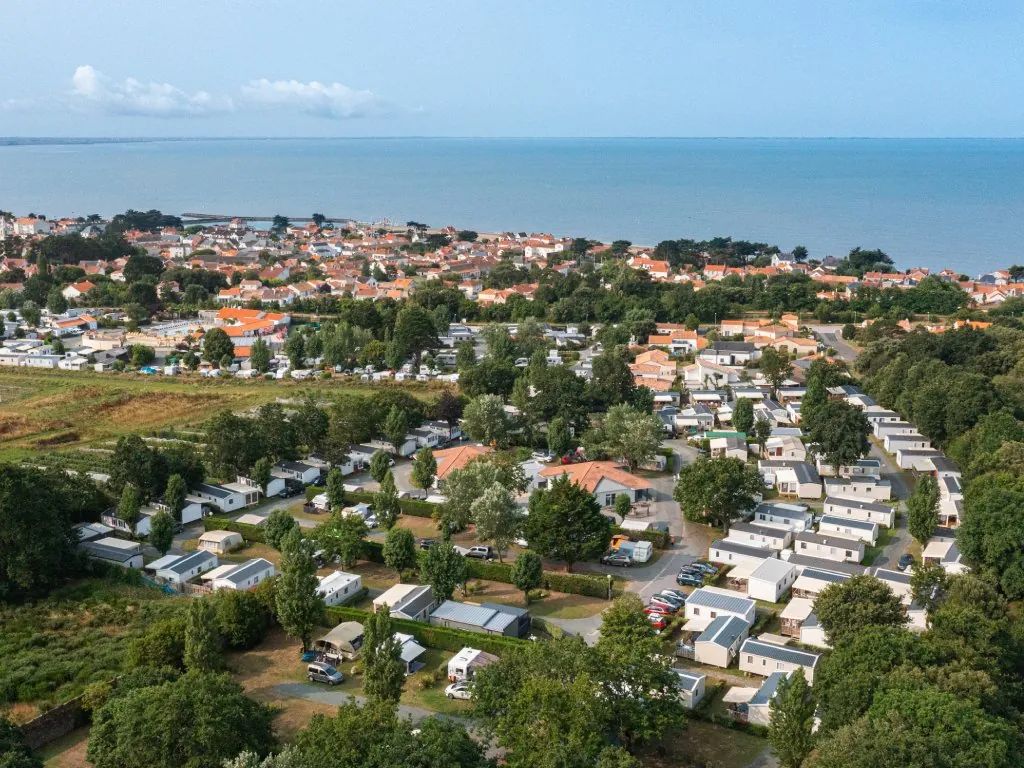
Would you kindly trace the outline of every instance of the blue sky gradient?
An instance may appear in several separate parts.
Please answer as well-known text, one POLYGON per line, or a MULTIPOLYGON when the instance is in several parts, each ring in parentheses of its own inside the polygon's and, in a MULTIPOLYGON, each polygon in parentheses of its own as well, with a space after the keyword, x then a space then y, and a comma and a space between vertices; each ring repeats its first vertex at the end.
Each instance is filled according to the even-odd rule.
POLYGON ((0 30, 0 136, 723 136, 1024 137, 1024 3, 1001 0, 745 0, 560 0, 302 0, 88 0, 3 0, 5 22, 0 30))

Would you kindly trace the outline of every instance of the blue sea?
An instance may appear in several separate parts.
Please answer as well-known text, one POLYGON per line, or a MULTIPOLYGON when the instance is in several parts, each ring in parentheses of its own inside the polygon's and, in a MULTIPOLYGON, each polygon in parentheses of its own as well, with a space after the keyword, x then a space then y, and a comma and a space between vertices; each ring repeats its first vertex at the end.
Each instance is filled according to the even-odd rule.
POLYGON ((726 236, 776 244, 785 250, 802 243, 814 257, 844 254, 855 246, 883 249, 901 266, 947 267, 973 275, 1024 260, 1024 140, 624 139, 324 139, 168 140, 129 142, 0 144, 0 209, 56 215, 112 214, 128 208, 254 216, 325 214, 362 220, 415 221, 485 231, 513 230, 654 244, 663 239, 726 236))

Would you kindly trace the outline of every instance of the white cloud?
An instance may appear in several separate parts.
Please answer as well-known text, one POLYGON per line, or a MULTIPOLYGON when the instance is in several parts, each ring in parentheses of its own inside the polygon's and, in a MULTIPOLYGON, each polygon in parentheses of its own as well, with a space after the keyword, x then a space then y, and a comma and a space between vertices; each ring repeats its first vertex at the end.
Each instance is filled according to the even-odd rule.
POLYGON ((306 83, 294 80, 271 81, 266 79, 252 80, 241 89, 246 102, 256 107, 272 109, 283 108, 293 109, 308 115, 331 119, 346 119, 380 115, 390 111, 389 105, 374 93, 367 90, 356 90, 337 82, 328 85, 315 81, 306 83))
POLYGON ((84 65, 77 68, 72 78, 73 89, 69 95, 69 102, 72 107, 123 116, 164 117, 199 117, 234 111, 234 103, 230 98, 214 96, 204 90, 190 94, 172 85, 164 83, 144 83, 133 78, 128 78, 121 82, 116 82, 91 66, 84 65))

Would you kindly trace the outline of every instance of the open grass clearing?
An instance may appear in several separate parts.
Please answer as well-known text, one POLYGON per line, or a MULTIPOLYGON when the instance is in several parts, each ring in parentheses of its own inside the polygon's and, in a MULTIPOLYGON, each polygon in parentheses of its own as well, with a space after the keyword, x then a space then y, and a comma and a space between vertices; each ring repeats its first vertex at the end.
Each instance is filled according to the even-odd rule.
POLYGON ((736 730, 697 720, 688 720, 685 727, 663 739, 659 744, 653 745, 643 752, 642 761, 647 768, 689 768, 696 765, 705 768, 746 768, 768 748, 767 740, 736 730))
POLYGON ((42 760, 45 768, 86 768, 89 764, 86 758, 86 752, 88 745, 89 727, 81 727, 64 736, 49 743, 36 752, 37 756, 42 760))

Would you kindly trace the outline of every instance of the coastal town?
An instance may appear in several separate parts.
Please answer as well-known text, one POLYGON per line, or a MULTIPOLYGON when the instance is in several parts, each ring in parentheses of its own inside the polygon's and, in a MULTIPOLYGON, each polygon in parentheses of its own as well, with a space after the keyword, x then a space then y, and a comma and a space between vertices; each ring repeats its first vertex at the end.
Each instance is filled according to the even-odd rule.
POLYGON ((975 275, 897 267, 885 252, 858 248, 840 257, 723 238, 640 245, 531 234, 311 219, 197 221, 156 211, 129 211, 109 218, 0 214, 0 624, 0 748, 32 765, 134 766, 173 751, 180 764, 235 768, 319 767, 318 755, 409 753, 412 766, 746 766, 1019 765, 1019 601, 1023 599, 1024 403, 1024 266, 975 275), (897 711, 902 750, 883 758, 897 711))

